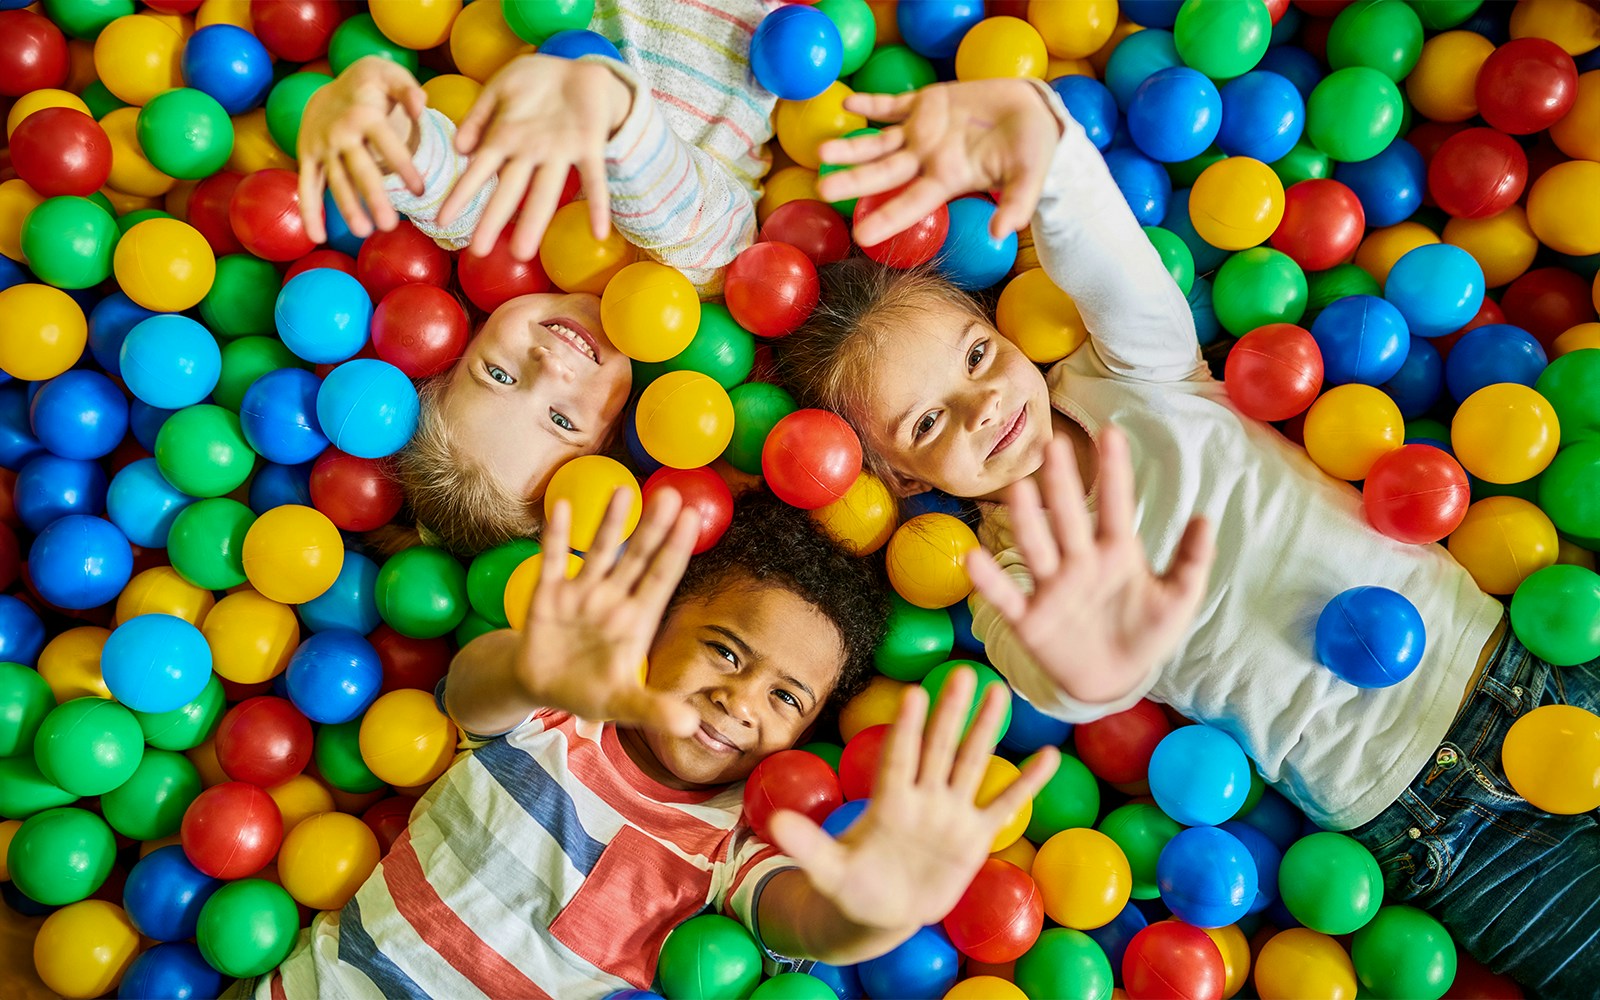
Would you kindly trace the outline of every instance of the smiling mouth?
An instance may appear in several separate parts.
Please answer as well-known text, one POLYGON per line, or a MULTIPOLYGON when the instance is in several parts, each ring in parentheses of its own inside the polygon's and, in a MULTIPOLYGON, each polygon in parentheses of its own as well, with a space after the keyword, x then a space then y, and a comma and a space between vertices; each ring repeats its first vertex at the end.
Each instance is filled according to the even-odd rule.
POLYGON ((1026 424, 1026 405, 1020 408, 992 447, 988 457, 993 457, 1006 449, 1018 439, 1026 424))
POLYGON ((545 321, 542 326, 573 349, 586 357, 596 365, 600 364, 597 347, 593 334, 575 321, 563 317, 545 321))
POLYGON ((732 741, 707 723, 702 722, 694 735, 695 740, 712 752, 724 754, 733 754, 742 753, 741 749, 732 741))

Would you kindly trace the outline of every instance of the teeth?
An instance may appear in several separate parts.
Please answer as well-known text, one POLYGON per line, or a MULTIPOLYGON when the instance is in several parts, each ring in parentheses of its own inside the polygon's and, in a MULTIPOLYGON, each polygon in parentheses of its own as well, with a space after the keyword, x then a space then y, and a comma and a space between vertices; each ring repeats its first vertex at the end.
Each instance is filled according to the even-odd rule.
POLYGON ((598 361, 597 355, 586 339, 568 327, 558 322, 551 321, 544 324, 547 328, 578 348, 592 360, 598 361))

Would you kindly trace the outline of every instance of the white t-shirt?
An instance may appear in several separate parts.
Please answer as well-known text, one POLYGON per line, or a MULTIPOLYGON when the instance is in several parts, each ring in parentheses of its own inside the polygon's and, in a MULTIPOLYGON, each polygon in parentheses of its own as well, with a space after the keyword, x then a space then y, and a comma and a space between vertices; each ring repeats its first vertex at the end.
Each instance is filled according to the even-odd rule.
MULTIPOLYGON (((1114 422, 1128 435, 1136 482, 1135 526, 1156 569, 1167 568, 1188 520, 1203 512, 1215 527, 1218 556, 1198 619, 1172 659, 1123 700, 1090 705, 1070 698, 1041 671, 988 601, 973 595, 974 629, 996 667, 1036 708, 1069 721, 1086 721, 1127 709, 1145 695, 1233 735, 1269 782, 1324 828, 1351 829, 1375 817, 1401 793, 1445 734, 1502 610, 1439 545, 1414 546, 1389 539, 1366 524, 1358 491, 1320 471, 1301 449, 1269 425, 1240 414, 1201 360, 1188 304, 1130 212, 1096 149, 1052 94, 1049 102, 1065 126, 1032 228, 1041 265, 1078 306, 1092 339, 1047 374, 1052 405, 1095 435, 1114 422), (1391 588, 1415 603, 1426 625, 1426 650, 1413 676, 1391 687, 1365 690, 1342 681, 1314 658, 1313 639, 1317 618, 1327 602, 1342 591, 1365 584, 1391 588)), ((1005 509, 987 505, 980 537, 1011 575, 1028 582, 1005 509)))

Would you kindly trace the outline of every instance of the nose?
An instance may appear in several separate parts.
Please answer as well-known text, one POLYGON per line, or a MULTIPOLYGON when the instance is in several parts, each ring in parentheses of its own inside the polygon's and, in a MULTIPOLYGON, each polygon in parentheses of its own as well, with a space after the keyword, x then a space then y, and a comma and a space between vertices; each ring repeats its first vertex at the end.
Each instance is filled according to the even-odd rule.
POLYGON ((968 431, 975 431, 1001 419, 1001 395, 998 389, 992 388, 975 389, 968 399, 969 409, 965 419, 968 431))
POLYGON ((531 359, 538 370, 565 383, 572 383, 576 377, 574 369, 553 349, 544 345, 537 345, 532 348, 531 359))
POLYGON ((755 694, 751 689, 751 685, 746 684, 739 678, 729 678, 727 682, 713 690, 711 697, 714 703, 728 715, 746 728, 752 728, 756 722, 755 694))

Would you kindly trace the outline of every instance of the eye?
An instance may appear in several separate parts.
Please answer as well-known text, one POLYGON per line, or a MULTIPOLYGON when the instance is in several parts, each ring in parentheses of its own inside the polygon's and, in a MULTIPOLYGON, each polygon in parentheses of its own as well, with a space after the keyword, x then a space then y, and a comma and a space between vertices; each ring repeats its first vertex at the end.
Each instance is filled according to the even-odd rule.
POLYGON ((988 354, 989 341, 985 339, 974 344, 967 357, 967 361, 969 372, 975 370, 988 354))
POLYGON ((728 647, 720 643, 712 641, 708 641, 706 645, 713 650, 716 655, 730 664, 737 666, 738 661, 737 655, 728 647))
POLYGON ((937 422, 938 411, 929 411, 920 418, 916 424, 913 431, 913 439, 918 440, 931 431, 937 422))
POLYGON ((486 371, 490 378, 497 382, 506 385, 513 385, 517 381, 503 369, 498 366, 492 365, 486 365, 486 371))
POLYGON ((575 425, 565 415, 551 408, 550 415, 552 422, 562 429, 570 432, 576 430, 575 425))
POLYGON ((803 714, 803 708, 798 698, 790 692, 782 689, 777 689, 774 694, 787 704, 803 714))

